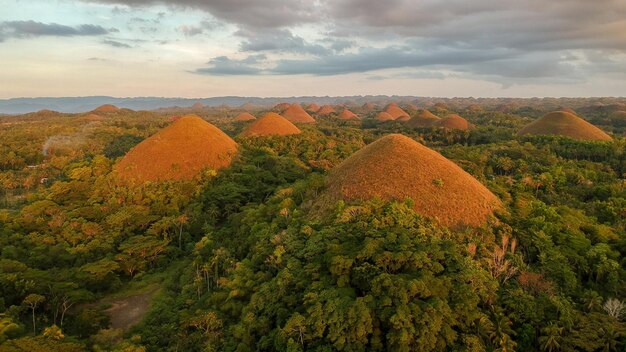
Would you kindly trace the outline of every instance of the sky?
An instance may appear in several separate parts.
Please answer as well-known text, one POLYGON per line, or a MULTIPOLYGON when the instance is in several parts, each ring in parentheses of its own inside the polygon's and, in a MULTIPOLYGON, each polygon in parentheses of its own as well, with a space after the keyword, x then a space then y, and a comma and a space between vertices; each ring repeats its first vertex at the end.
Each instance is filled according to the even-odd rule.
POLYGON ((551 97, 626 96, 626 0, 261 0, 0 0, 0 98, 109 95, 119 97, 151 96, 195 98, 232 95, 268 97, 291 96, 404 95, 450 97, 551 97))

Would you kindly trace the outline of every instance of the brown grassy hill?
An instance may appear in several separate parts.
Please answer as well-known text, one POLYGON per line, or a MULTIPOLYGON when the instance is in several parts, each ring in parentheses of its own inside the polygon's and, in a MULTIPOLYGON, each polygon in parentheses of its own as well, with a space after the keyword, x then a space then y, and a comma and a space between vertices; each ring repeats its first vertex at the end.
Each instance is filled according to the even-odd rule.
POLYGON ((315 113, 320 110, 320 106, 318 104, 314 103, 307 105, 306 111, 310 113, 315 113))
POLYGON ((412 103, 408 103, 404 105, 403 108, 407 113, 411 114, 419 110, 419 108, 414 104, 412 103))
POLYGON ((61 115, 61 113, 53 110, 45 109, 43 109, 36 112, 35 113, 35 114, 45 116, 56 116, 61 115))
POLYGON ((381 122, 390 121, 394 120, 394 118, 388 113, 383 111, 377 114, 376 119, 377 120, 381 122))
POLYGON ((340 119, 347 120, 355 119, 359 119, 359 117, 351 111, 348 109, 344 109, 341 114, 338 115, 339 120, 340 119))
POLYGON ((413 201, 415 211, 425 216, 434 218, 444 225, 452 227, 477 226, 484 224, 493 211, 500 206, 499 200, 482 184, 458 166, 438 153, 403 135, 392 133, 366 146, 349 157, 329 173, 326 190, 318 202, 323 209, 323 204, 330 205, 341 199, 349 201, 365 200, 377 197, 386 200, 403 200, 410 197, 413 201))
POLYGON ((163 180, 188 180, 193 178, 202 170, 206 168, 217 170, 229 166, 237 151, 237 143, 218 128, 195 115, 188 115, 179 119, 131 149, 126 155, 115 167, 115 172, 123 179, 133 182, 139 182, 163 180))
POLYGON ((205 107, 203 103, 199 102, 194 103, 191 107, 192 109, 197 110, 203 109, 205 107))
POLYGON ((282 102, 275 105, 272 109, 272 110, 276 112, 281 113, 287 109, 291 106, 291 104, 286 102, 282 102))
POLYGON ((242 137, 266 136, 275 135, 289 135, 301 133, 300 129, 283 117, 275 113, 270 112, 254 122, 239 134, 242 137))
POLYGON ((432 126, 434 126, 449 129, 469 130, 473 128, 473 125, 466 120, 460 116, 456 114, 450 114, 443 118, 434 122, 433 122, 432 126))
POLYGON ((317 112, 318 115, 328 115, 334 113, 336 113, 336 111, 332 106, 328 105, 323 105, 317 112))
POLYGON ((572 109, 567 107, 561 107, 556 110, 559 111, 566 112, 574 115, 578 115, 575 110, 572 109))
POLYGON ((251 102, 247 102, 243 104, 239 107, 239 108, 243 110, 253 110, 258 108, 260 107, 251 102))
POLYGON ((369 112, 375 109, 376 109, 376 105, 370 102, 366 103, 364 103, 361 108, 364 112, 369 112))
POLYGON ((238 122, 242 122, 256 120, 256 117, 253 115, 247 112, 245 112, 240 114, 234 118, 234 121, 238 122))
POLYGON ((282 116, 293 123, 316 123, 315 119, 310 116, 302 107, 301 105, 293 103, 283 113, 282 116))
POLYGON ((404 115, 400 116, 396 119, 394 120, 397 121, 402 122, 406 122, 410 120, 410 116, 407 116, 404 115))
POLYGON ((413 128, 422 127, 426 127, 431 125, 437 121, 441 119, 432 113, 428 110, 423 109, 417 112, 406 124, 407 127, 413 128))
POLYGON ((591 124, 579 117, 573 114, 561 111, 555 111, 544 116, 530 123, 519 131, 518 135, 532 134, 533 135, 559 135, 581 140, 611 140, 612 138, 600 129, 591 124))
POLYGON ((102 113, 115 112, 121 109, 111 104, 107 104, 100 106, 92 111, 102 113))
POLYGON ((388 104, 384 111, 391 115, 394 120, 395 120, 401 117, 408 117, 410 118, 409 114, 402 109, 395 103, 390 103, 392 104, 388 104))
POLYGON ((436 103, 433 105, 433 109, 438 110, 450 110, 450 108, 447 104, 439 102, 440 103, 436 103))

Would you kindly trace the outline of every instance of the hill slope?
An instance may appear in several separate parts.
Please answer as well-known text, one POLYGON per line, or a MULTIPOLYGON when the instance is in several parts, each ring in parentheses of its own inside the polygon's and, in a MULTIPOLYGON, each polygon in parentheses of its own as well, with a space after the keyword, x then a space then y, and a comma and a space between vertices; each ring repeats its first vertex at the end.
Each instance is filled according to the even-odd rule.
POLYGON ((247 121, 256 120, 256 117, 253 115, 247 112, 245 112, 240 114, 234 118, 234 121, 241 122, 247 121))
POLYGON ((282 116, 293 123, 316 123, 315 119, 314 119, 298 104, 293 103, 282 113, 282 116))
POLYGON ((429 126, 441 119, 429 111, 424 109, 425 110, 418 111, 406 124, 407 126, 412 128, 429 126))
POLYGON ((470 124, 467 120, 460 116, 456 114, 450 114, 443 118, 432 123, 432 127, 433 126, 449 129, 468 130, 473 128, 474 126, 470 124))
POLYGON ((264 136, 277 135, 289 135, 301 133, 300 129, 283 117, 275 113, 269 112, 261 118, 254 122, 239 134, 242 137, 264 136))
POLYGON ((216 127, 195 115, 187 115, 177 120, 167 127, 142 142, 129 151, 125 157, 115 166, 115 171, 121 178, 136 182, 191 179, 195 177, 202 169, 209 168, 216 170, 229 166, 237 150, 237 144, 227 135, 216 127))
POLYGON ((401 118, 402 119, 410 118, 409 114, 406 112, 395 103, 388 104, 384 111, 391 115, 394 120, 401 118))
POLYGON ((376 197, 386 200, 402 200, 408 197, 413 199, 415 210, 422 215, 434 218, 444 225, 453 227, 462 226, 478 226, 485 223, 487 219, 500 204, 499 200, 484 186, 472 176, 448 159, 408 137, 398 134, 392 134, 381 138, 356 152, 330 172, 324 194, 320 201, 326 204, 331 204, 340 199, 349 201, 370 199, 376 197))
POLYGON ((581 140, 593 140, 602 141, 611 140, 612 138, 600 129, 579 117, 570 113, 562 111, 556 111, 545 115, 537 120, 532 122, 521 129, 517 135, 523 135, 527 134, 536 135, 559 135, 581 140))
POLYGON ((344 109, 341 114, 338 115, 338 118, 341 119, 346 120, 355 119, 359 119, 359 117, 351 111, 348 109, 344 109))

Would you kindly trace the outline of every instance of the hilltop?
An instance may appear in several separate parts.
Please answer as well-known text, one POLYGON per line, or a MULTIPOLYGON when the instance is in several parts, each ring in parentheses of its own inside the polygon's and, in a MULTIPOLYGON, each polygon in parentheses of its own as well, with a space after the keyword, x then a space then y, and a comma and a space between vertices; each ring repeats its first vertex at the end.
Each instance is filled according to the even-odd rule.
POLYGON ((302 133, 299 128, 285 118, 275 113, 270 112, 254 122, 243 131, 240 134, 241 137, 267 136, 274 135, 289 135, 302 133))
POLYGON ((293 123, 316 123, 315 119, 310 116, 302 107, 301 105, 294 103, 289 106, 281 115, 288 120, 293 123))
POLYGON ((341 199, 349 201, 365 200, 376 197, 386 200, 402 200, 408 197, 413 200, 415 211, 425 216, 433 218, 447 226, 478 226, 485 223, 494 210, 499 207, 500 202, 490 191, 472 176, 448 159, 408 137, 398 134, 392 134, 381 138, 356 152, 330 172, 322 202, 328 204, 341 199))
POLYGON ((306 111, 310 113, 315 113, 320 110, 320 106, 319 105, 315 103, 312 103, 307 106, 306 111))
POLYGON ((424 109, 419 111, 408 121, 406 125, 411 128, 422 127, 430 126, 437 121, 441 119, 428 110, 424 109))
POLYGON ((253 115, 247 112, 245 112, 240 114, 234 118, 234 121, 240 122, 256 120, 256 117, 253 115))
POLYGON ((106 105, 101 105, 92 111, 102 113, 115 112, 121 109, 119 107, 109 104, 104 104, 106 105))
POLYGON ((410 117, 408 113, 401 108, 395 103, 392 103, 388 104, 384 111, 390 115, 391 115, 394 120, 401 118, 408 118, 410 117))
POLYGON ((443 118, 433 122, 431 126, 435 126, 447 129, 470 130, 474 127, 466 120, 462 117, 456 114, 450 114, 443 118))
POLYGON ((217 170, 229 166, 237 150, 237 143, 219 129, 196 115, 188 115, 179 119, 131 149, 115 167, 115 172, 123 179, 136 182, 192 179, 202 170, 206 168, 217 170))
POLYGON ((351 111, 347 108, 343 110, 341 114, 338 115, 338 118, 341 119, 346 120, 355 119, 359 119, 359 117, 351 111))
POLYGON ((523 135, 527 134, 536 135, 559 135, 581 140, 595 140, 602 141, 611 140, 612 138, 600 129, 579 117, 570 113, 562 111, 556 111, 547 114, 537 120, 532 122, 521 129, 517 135, 523 135))
POLYGON ((336 113, 336 110, 331 106, 329 105, 325 105, 321 107, 317 112, 318 115, 327 115, 329 114, 336 113))

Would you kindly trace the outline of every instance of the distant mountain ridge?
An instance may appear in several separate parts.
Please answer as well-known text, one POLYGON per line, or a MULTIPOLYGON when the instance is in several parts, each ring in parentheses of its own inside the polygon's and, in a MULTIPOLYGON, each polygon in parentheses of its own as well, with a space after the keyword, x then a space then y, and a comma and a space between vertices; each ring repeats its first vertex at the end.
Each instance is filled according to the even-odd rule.
MULTIPOLYGON (((102 105, 109 104, 122 108, 137 110, 151 110, 175 106, 188 107, 199 102, 208 107, 223 105, 238 106, 248 103, 261 106, 272 106, 280 102, 301 103, 307 103, 320 102, 326 104, 334 104, 351 100, 365 98, 360 96, 342 97, 271 97, 267 98, 230 96, 203 98, 174 98, 152 97, 139 97, 119 98, 107 96, 89 96, 85 97, 54 97, 22 98, 0 99, 0 114, 19 114, 33 112, 45 109, 68 113, 76 113, 90 111, 102 105)), ((368 96, 372 99, 386 99, 391 98, 386 96, 368 96)))
POLYGON ((307 105, 314 103, 318 105, 342 105, 346 108, 356 108, 368 103, 372 103, 382 106, 392 102, 402 102, 401 107, 410 104, 423 108, 432 106, 438 102, 454 109, 475 105, 487 106, 494 109, 529 107, 540 107, 542 111, 553 111, 565 106, 576 109, 583 113, 588 109, 596 110, 600 109, 621 110, 626 104, 626 97, 554 98, 514 98, 510 97, 490 98, 458 97, 451 98, 440 97, 385 95, 366 95, 364 96, 324 96, 258 97, 228 96, 201 98, 132 97, 89 96, 81 97, 45 97, 0 99, 0 114, 22 114, 46 109, 67 113, 77 113, 91 111, 102 105, 108 104, 135 110, 154 110, 162 108, 181 107, 189 107, 200 102, 203 106, 212 107, 227 105, 233 107, 247 106, 272 107, 279 103, 299 103, 307 105))

